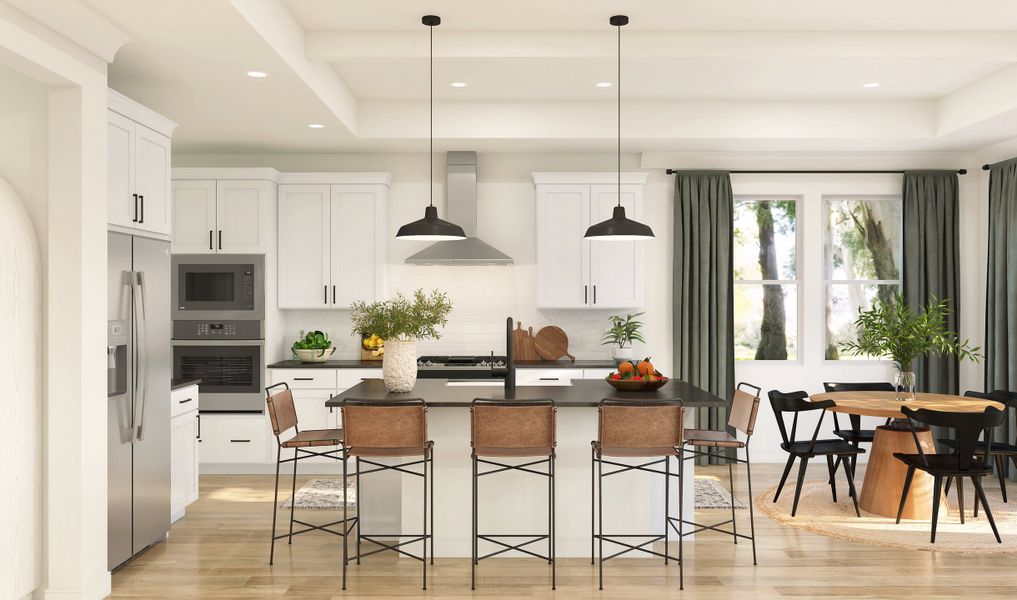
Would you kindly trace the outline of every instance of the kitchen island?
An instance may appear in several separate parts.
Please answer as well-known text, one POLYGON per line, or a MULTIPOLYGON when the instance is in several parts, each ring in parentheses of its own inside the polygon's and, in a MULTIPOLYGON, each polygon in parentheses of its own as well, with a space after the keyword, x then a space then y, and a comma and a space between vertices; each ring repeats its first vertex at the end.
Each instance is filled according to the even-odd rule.
MULTIPOLYGON (((429 438, 434 441, 435 497, 435 555, 439 557, 470 557, 471 503, 470 416, 468 408, 474 398, 503 399, 553 399, 558 406, 556 463, 557 507, 557 555, 561 557, 588 556, 591 550, 591 442, 597 438, 598 404, 601 399, 676 399, 686 407, 686 424, 694 418, 694 409, 726 405, 726 401, 684 382, 671 380, 657 392, 618 392, 602 380, 572 380, 570 385, 520 385, 508 395, 500 380, 472 380, 418 379, 412 392, 404 394, 389 394, 380 379, 368 379, 329 399, 325 405, 334 409, 350 398, 378 400, 420 398, 428 407, 429 438)), ((546 479, 524 473, 508 472, 482 479, 479 489, 480 531, 527 534, 547 531, 546 479)), ((664 529, 664 477, 633 471, 604 480, 604 533, 655 533, 664 529)), ((399 488, 399 514, 372 514, 372 486, 367 482, 365 477, 361 499, 366 535, 375 527, 391 531, 419 532, 423 500, 418 479, 403 474, 401 486, 385 486, 388 494, 399 488)), ((686 511, 693 507, 693 461, 687 461, 684 485, 686 511)), ((677 516, 677 493, 671 493, 671 516, 677 516)), ((391 512, 391 497, 381 505, 391 512)), ((677 464, 672 464, 672 472, 677 472, 677 464)))

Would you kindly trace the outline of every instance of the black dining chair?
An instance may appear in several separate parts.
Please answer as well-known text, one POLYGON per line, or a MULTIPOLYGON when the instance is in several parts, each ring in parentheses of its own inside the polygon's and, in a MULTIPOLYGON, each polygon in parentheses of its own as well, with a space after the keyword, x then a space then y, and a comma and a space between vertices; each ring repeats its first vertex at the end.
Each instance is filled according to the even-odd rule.
MULTIPOLYGON (((831 476, 834 472, 834 459, 838 458, 843 465, 856 515, 861 517, 854 485, 854 472, 848 459, 859 454, 865 453, 865 450, 853 445, 842 439, 817 439, 828 408, 835 406, 835 402, 831 400, 813 402, 807 401, 808 393, 801 391, 786 393, 773 390, 767 393, 774 412, 782 440, 781 446, 789 455, 774 498, 776 503, 796 458, 800 460, 799 470, 791 516, 795 517, 809 459, 819 456, 825 456, 831 476), (800 413, 821 410, 817 424, 811 438, 807 441, 798 441, 797 434, 800 413), (783 413, 789 413, 793 415, 790 434, 787 430, 783 413)), ((836 489, 830 477, 834 501, 836 502, 836 489)))
MULTIPOLYGON (((981 442, 976 448, 975 453, 984 457, 988 454, 992 455, 998 477, 1001 494, 1004 503, 1008 503, 1006 485, 1007 457, 1017 466, 1017 446, 1008 442, 1002 442, 992 441, 991 443, 981 442)), ((1017 393, 1004 390, 997 390, 987 393, 972 391, 965 392, 965 396, 996 401, 1006 405, 1007 409, 1017 409, 1017 393)), ((938 439, 939 443, 955 451, 957 447, 957 439, 938 439)), ((946 492, 948 495, 952 479, 948 479, 946 483, 946 492)))
POLYGON ((934 477, 934 488, 931 530, 931 543, 935 543, 938 518, 944 478, 955 478, 958 486, 959 510, 962 516, 964 511, 963 503, 962 482, 964 477, 970 478, 976 492, 975 511, 980 501, 998 544, 1001 540, 982 487, 981 479, 992 471, 989 464, 990 453, 981 458, 975 457, 979 436, 984 434, 986 440, 990 439, 992 429, 1002 424, 1006 413, 988 406, 984 412, 952 412, 923 409, 914 410, 907 406, 901 406, 901 412, 907 417, 918 454, 894 453, 894 457, 908 465, 896 522, 899 524, 915 471, 920 469, 934 477), (924 425, 944 427, 954 429, 957 448, 953 454, 925 454, 917 435, 916 421, 924 425))
MULTIPOLYGON (((844 429, 839 422, 837 412, 833 413, 834 421, 834 434, 857 447, 864 443, 871 444, 874 438, 875 433, 874 429, 861 429, 861 415, 848 415, 850 428, 844 429)), ((895 388, 892 384, 885 382, 824 382, 824 389, 826 393, 861 391, 894 392, 895 388)), ((857 461, 857 454, 852 459, 851 470, 856 471, 857 461)), ((886 419, 886 424, 890 424, 890 419, 886 419)))

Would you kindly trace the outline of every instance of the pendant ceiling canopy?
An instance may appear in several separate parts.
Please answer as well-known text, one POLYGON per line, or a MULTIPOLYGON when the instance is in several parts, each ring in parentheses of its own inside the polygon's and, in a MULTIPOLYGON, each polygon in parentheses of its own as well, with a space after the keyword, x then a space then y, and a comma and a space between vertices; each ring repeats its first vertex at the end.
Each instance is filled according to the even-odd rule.
POLYGON ((587 230, 583 238, 593 240, 616 241, 627 241, 651 239, 655 236, 650 227, 637 221, 627 218, 624 208, 621 203, 621 27, 628 24, 629 20, 626 15, 615 15, 610 18, 610 24, 617 28, 618 37, 617 72, 617 162, 618 181, 617 185, 618 205, 614 208, 612 218, 590 226, 587 230))
POLYGON ((429 204, 425 209, 424 218, 401 226, 397 233, 397 239, 420 241, 440 241, 463 240, 467 237, 462 227, 438 217, 437 209, 433 204, 433 103, 433 28, 441 23, 440 17, 433 15, 422 16, 422 23, 429 28, 430 42, 429 75, 430 97, 430 123, 429 144, 430 184, 429 188, 430 198, 429 204))

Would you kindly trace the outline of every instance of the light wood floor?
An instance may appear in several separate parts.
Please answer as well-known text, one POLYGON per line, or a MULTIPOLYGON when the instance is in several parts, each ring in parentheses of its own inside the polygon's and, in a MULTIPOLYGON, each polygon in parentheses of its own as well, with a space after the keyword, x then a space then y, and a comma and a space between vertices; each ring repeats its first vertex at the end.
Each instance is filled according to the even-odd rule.
MULTIPOLYGON (((187 516, 175 524, 167 541, 153 547, 113 575, 113 598, 212 599, 264 598, 313 599, 414 597, 453 598, 543 598, 584 599, 674 598, 759 600, 777 598, 905 598, 916 600, 939 598, 1017 598, 1017 578, 1012 574, 1017 555, 972 556, 896 550, 832 539, 783 527, 756 512, 758 566, 752 566, 751 548, 747 540, 733 546, 730 537, 700 533, 695 543, 686 544, 686 590, 678 592, 678 567, 647 558, 619 558, 605 564, 605 591, 597 592, 596 568, 584 559, 560 559, 557 592, 550 592, 548 565, 535 559, 493 559, 480 563, 477 592, 469 590, 469 561, 461 559, 438 559, 429 577, 429 591, 421 592, 419 563, 382 554, 366 558, 360 566, 351 565, 348 592, 339 592, 340 538, 318 533, 297 536, 291 546, 277 543, 276 565, 268 566, 268 533, 271 521, 272 476, 204 476, 201 481, 201 498, 187 509, 187 516)), ((753 484, 757 494, 775 484, 781 470, 776 465, 756 465, 753 484)), ((743 470, 736 472, 736 492, 746 503, 743 470)), ((700 511, 699 519, 725 519, 724 511, 700 511)), ((748 531, 748 511, 739 510, 740 530, 748 531)), ((726 478, 726 467, 696 470, 726 478)), ((812 469, 818 479, 826 469, 812 469)))

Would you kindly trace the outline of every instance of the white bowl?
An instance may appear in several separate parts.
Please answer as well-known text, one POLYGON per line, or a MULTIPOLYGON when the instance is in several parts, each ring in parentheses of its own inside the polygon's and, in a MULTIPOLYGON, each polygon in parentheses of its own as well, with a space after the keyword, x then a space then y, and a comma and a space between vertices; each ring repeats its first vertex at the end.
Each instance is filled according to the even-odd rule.
POLYGON ((313 363, 320 363, 325 362, 331 357, 335 350, 334 346, 327 349, 294 349, 294 351, 300 361, 300 362, 313 363))

